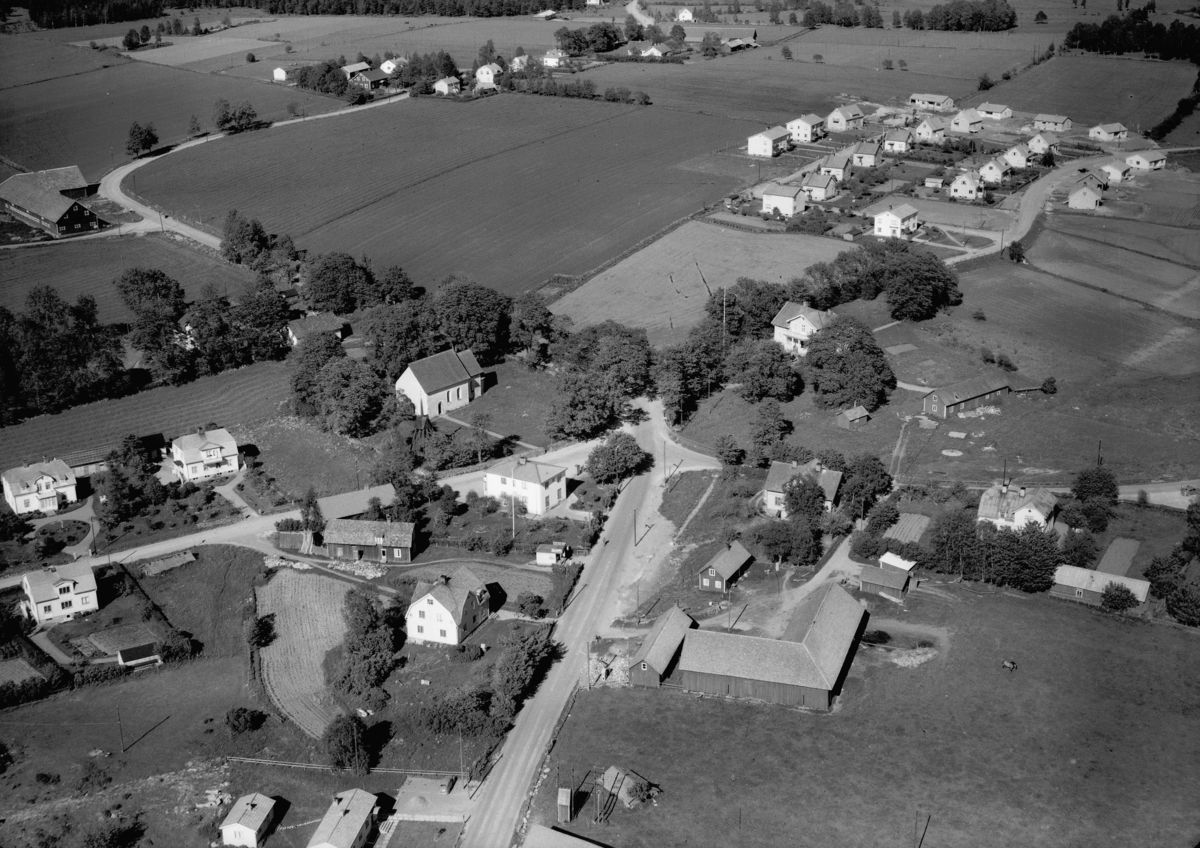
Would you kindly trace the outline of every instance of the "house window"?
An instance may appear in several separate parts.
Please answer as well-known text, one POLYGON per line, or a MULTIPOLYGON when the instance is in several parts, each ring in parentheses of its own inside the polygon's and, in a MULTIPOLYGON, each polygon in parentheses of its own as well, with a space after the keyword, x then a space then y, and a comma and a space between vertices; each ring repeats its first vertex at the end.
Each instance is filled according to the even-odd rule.
POLYGON ((1084 594, 1083 590, 1081 589, 1077 589, 1075 593, 1076 598, 1083 598, 1084 594))
POLYGON ((715 575, 715 570, 714 568, 710 568, 709 571, 709 575, 711 576, 715 575))
POLYGON ((80 599, 81 601, 81 605, 88 605, 90 602, 90 597, 88 596, 84 596, 80 599))
POLYGON ((427 604, 431 605, 433 604, 433 600, 434 599, 430 598, 428 599, 427 600, 427 604))
POLYGON ((71 587, 67 586, 63 586, 58 588, 58 592, 59 596, 69 594, 71 591, 71 587))
POLYGON ((455 391, 456 393, 456 399, 461 399, 462 394, 461 393, 461 387, 457 387, 455 391))
POLYGON ((547 495, 545 498, 545 508, 549 509, 550 505, 550 497, 547 495))
POLYGON ((445 629, 439 631, 442 638, 445 638, 447 634, 445 629))
POLYGON ((52 612, 52 608, 51 605, 46 605, 44 606, 43 607, 43 613, 48 614, 52 612))
POLYGON ((418 613, 418 617, 422 619, 426 618, 425 617, 425 611, 423 610, 419 610, 418 613))
POLYGON ((402 558, 403 554, 402 553, 402 549, 398 548, 397 548, 395 549, 394 550, 394 557, 397 558, 402 558))
POLYGON ((647 663, 642 661, 641 666, 641 670, 646 671, 647 669, 647 663))
POLYGON ((500 481, 500 482, 502 486, 506 486, 508 483, 507 478, 501 476, 500 481))
POLYGON ((702 585, 706 587, 710 585, 710 582, 708 578, 703 578, 702 581, 702 585))
POLYGON ((713 584, 715 588, 721 588, 722 584, 720 580, 715 580, 714 579, 713 584))
POLYGON ((423 626, 418 626, 417 628, 417 632, 419 633, 423 633, 425 631, 424 630, 423 626))
POLYGON ((65 600, 60 603, 61 609, 69 609, 73 607, 73 601, 69 600, 65 600))

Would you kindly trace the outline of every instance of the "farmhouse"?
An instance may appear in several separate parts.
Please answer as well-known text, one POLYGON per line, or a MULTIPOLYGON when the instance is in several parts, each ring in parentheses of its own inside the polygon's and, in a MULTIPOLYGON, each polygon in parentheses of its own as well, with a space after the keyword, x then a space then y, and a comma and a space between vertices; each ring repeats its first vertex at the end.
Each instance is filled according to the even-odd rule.
POLYGON ((1058 154, 1060 149, 1060 140, 1058 136, 1049 132, 1042 132, 1031 138, 1027 144, 1032 152, 1039 155, 1043 155, 1048 152, 1054 154, 1058 154))
POLYGON ((950 120, 943 117, 930 117, 921 121, 916 128, 915 133, 918 140, 928 143, 939 143, 944 141, 946 132, 950 125, 950 120))
POLYGON ((739 542, 734 541, 711 558, 698 572, 698 587, 701 591, 726 592, 730 590, 753 560, 752 556, 739 542))
POLYGON ((777 126, 748 137, 747 151, 749 155, 771 157, 781 154, 789 148, 790 133, 785 127, 777 126))
POLYGON ((662 58, 671 55, 675 52, 666 42, 654 44, 641 50, 639 54, 643 57, 656 58, 662 58))
POLYGON ((953 414, 980 407, 998 404, 1003 396, 1012 391, 1007 377, 1001 373, 994 373, 971 378, 927 393, 923 399, 923 413, 945 419, 953 414))
POLYGON ((790 353, 801 356, 806 355, 807 351, 806 344, 815 332, 829 325, 837 316, 835 312, 818 310, 805 304, 787 301, 772 320, 774 340, 790 353))
POLYGON ((77 615, 89 613, 99 609, 96 579, 91 566, 85 562, 74 562, 55 566, 47 566, 39 570, 28 572, 23 575, 21 584, 25 594, 21 607, 23 614, 39 625, 73 618, 77 615))
POLYGON ((470 350, 459 352, 448 350, 411 363, 396 381, 396 392, 410 399, 417 415, 438 416, 466 405, 483 393, 484 372, 470 350))
POLYGON ((908 204, 903 204, 898 207, 880 212, 874 216, 874 232, 875 236, 892 237, 902 237, 916 232, 920 226, 917 209, 908 204))
POLYGON ((1033 164, 1034 159, 1034 155, 1027 145, 1023 144, 1019 144, 1008 149, 1004 155, 1004 160, 1007 165, 1013 169, 1022 170, 1033 164))
POLYGON ((839 182, 843 181, 851 175, 851 161, 849 156, 843 153, 839 153, 828 157, 820 161, 819 168, 820 173, 831 176, 839 182))
POLYGON ((1070 192, 1067 204, 1069 208, 1084 210, 1094 210, 1103 204, 1102 196, 1098 190, 1089 185, 1080 185, 1070 192))
POLYGON ((809 113, 787 122, 786 127, 794 143, 805 143, 817 141, 825 135, 825 123, 822 117, 809 113))
POLYGON ((979 168, 979 174, 981 181, 989 185, 999 185, 1009 170, 1006 164, 997 159, 992 159, 979 168))
POLYGON ((228 846, 245 846, 249 848, 256 848, 260 846, 273 817, 275 803, 273 799, 258 793, 251 793, 237 799, 220 826, 222 844, 228 846))
POLYGON ((408 64, 408 59, 401 57, 397 57, 384 60, 380 65, 380 70, 389 75, 394 74, 408 64))
POLYGON ((289 321, 286 332, 290 343, 293 347, 311 335, 331 334, 340 341, 346 338, 350 333, 350 328, 345 319, 328 313, 320 313, 289 321))
POLYGON ((835 418, 835 422, 838 427, 849 430, 856 430, 868 423, 871 417, 868 411, 863 406, 859 405, 850 409, 841 411, 835 418))
POLYGON ((77 499, 76 489, 77 477, 64 460, 56 459, 29 464, 7 470, 1 475, 4 500, 17 515, 33 512, 56 513, 60 507, 77 499))
POLYGON ((851 151, 852 161, 853 165, 863 167, 875 167, 881 158, 882 150, 881 144, 877 141, 862 141, 853 147, 851 151))
POLYGON ((1060 115, 1043 114, 1039 114, 1034 117, 1033 125, 1035 130, 1047 130, 1055 132, 1064 132, 1072 128, 1072 122, 1069 117, 1060 115))
POLYGON ((0 184, 0 200, 15 217, 58 238, 97 230, 110 225, 79 201, 95 194, 99 185, 88 183, 76 165, 62 168, 14 175, 0 184))
POLYGON ((1163 168, 1166 163, 1167 157, 1164 152, 1157 150, 1144 150, 1132 154, 1125 159, 1126 163, 1134 170, 1158 170, 1163 168))
POLYGON ((415 588, 406 616, 406 630, 409 639, 419 642, 432 642, 451 645, 458 645, 490 616, 490 595, 484 583, 464 565, 450 576, 443 575, 433 582, 421 580, 415 588))
POLYGON ((694 14, 691 9, 685 7, 678 11, 676 17, 676 21, 681 22, 691 22, 695 19, 694 14))
POLYGON ((531 461, 524 457, 507 460, 487 470, 484 476, 484 487, 486 495, 498 498, 503 503, 522 504, 530 515, 544 515, 564 500, 566 492, 565 481, 566 468, 548 464, 531 461))
POLYGON ((172 441, 171 450, 173 473, 182 481, 194 481, 237 472, 239 465, 237 442, 225 428, 209 430, 199 427, 196 432, 179 437, 172 441))
POLYGON ((1043 528, 1047 527, 1057 507, 1057 500, 1054 494, 1047 489, 1037 487, 1027 490, 1024 486, 1014 490, 1006 483, 990 487, 982 494, 978 510, 978 522, 988 521, 998 527, 1019 530, 1031 522, 1043 528))
POLYGON ((897 601, 903 601, 904 597, 908 590, 909 578, 908 573, 884 569, 879 567, 865 565, 861 567, 860 578, 860 590, 866 593, 879 595, 897 601))
POLYGON ((764 487, 764 511, 769 515, 784 519, 788 517, 786 505, 785 490, 787 483, 800 476, 804 476, 817 482, 825 494, 825 511, 831 512, 837 501, 843 476, 842 472, 824 468, 819 460, 815 459, 802 465, 795 462, 789 463, 772 461, 764 487))
POLYGON ((546 21, 556 18, 557 12, 551 9, 548 9, 535 14, 533 17, 546 21))
POLYGON ((913 93, 910 97, 908 102, 910 106, 921 109, 925 109, 937 111, 948 111, 954 108, 954 103, 953 99, 945 95, 937 94, 925 94, 913 93))
POLYGON ((883 141, 883 148, 886 152, 895 153, 902 153, 910 151, 914 143, 914 136, 911 130, 905 129, 894 129, 885 134, 883 141))
POLYGON ((1107 142, 1122 141, 1128 138, 1128 131, 1126 127, 1119 123, 1108 123, 1090 127, 1088 135, 1090 139, 1107 142))
POLYGON ((762 211, 764 214, 776 212, 786 217, 790 217, 804 211, 805 207, 805 194, 803 188, 799 186, 785 186, 774 183, 768 183, 764 190, 762 211))
POLYGON ((958 199, 973 200, 978 198, 982 194, 980 180, 976 174, 968 172, 957 176, 950 185, 950 196, 958 199))
POLYGON ((461 90, 461 84, 459 78, 448 76, 436 81, 433 86, 435 94, 445 96, 449 96, 459 94, 461 90))
POLYGON ((544 67, 555 68, 569 64, 569 56, 565 51, 555 48, 546 52, 541 60, 544 67))
POLYGON ((951 129, 956 132, 970 134, 979 133, 982 129, 983 120, 979 113, 974 109, 967 109, 961 111, 954 116, 951 123, 951 129))
POLYGON ((1145 580, 1066 565, 1061 565, 1055 571, 1054 584, 1050 590, 1052 596, 1072 600, 1094 606, 1101 605, 1103 592, 1106 587, 1114 584, 1129 589, 1140 603, 1146 602, 1151 584, 1145 580))
POLYGON ((493 62, 483 65, 475 71, 476 88, 495 88, 497 78, 503 74, 503 69, 497 64, 493 62))
POLYGON ((360 848, 366 843, 379 808, 377 797, 363 790, 355 788, 337 794, 308 843, 306 848, 360 848))
POLYGON ((976 109, 981 117, 992 120, 999 120, 1011 118, 1013 114, 1012 109, 1007 105, 988 103, 982 103, 976 109))
POLYGON ((1127 163, 1119 160, 1114 160, 1100 166, 1098 170, 1102 171, 1107 177, 1109 182, 1113 184, 1119 183, 1128 178, 1131 169, 1127 163))
POLYGON ((389 75, 385 72, 381 70, 369 70, 356 73, 350 80, 350 84, 366 91, 372 91, 385 86, 389 79, 389 75))
POLYGON ((822 171, 814 171, 806 176, 801 186, 810 201, 818 202, 828 200, 838 196, 838 183, 837 178, 822 171))
POLYGON ((348 80, 353 78, 356 74, 371 70, 371 66, 369 62, 364 61, 348 64, 342 67, 341 70, 348 80))
POLYGON ((118 650, 117 657, 117 664, 121 667, 135 668, 152 665, 162 665, 162 659, 157 645, 152 642, 118 650))
POLYGON ((657 618, 638 650, 631 659, 629 665, 629 680, 631 685, 658 689, 668 679, 674 677, 673 683, 678 686, 677 662, 686 633, 698 626, 695 620, 677 606, 673 606, 657 618))
POLYGON ((407 563, 412 561, 412 552, 414 525, 406 522, 367 521, 336 518, 328 521, 322 535, 329 557, 348 562, 368 562, 386 564, 407 563))
POLYGON ((863 128, 865 117, 861 108, 855 104, 850 105, 836 108, 826 117, 826 124, 831 131, 845 131, 863 128))
POLYGON ((776 640, 703 630, 687 630, 679 662, 680 679, 683 690, 718 696, 753 699, 796 707, 829 710, 840 688, 866 618, 865 610, 839 585, 828 583, 811 593, 797 608, 781 640, 776 640))
POLYGON ((524 53, 513 57, 512 61, 509 64, 511 71, 516 72, 524 71, 528 64, 530 57, 524 53))
MULTIPOLYGON (((288 83, 289 73, 287 68, 281 66, 273 68, 272 75, 273 81, 277 83, 288 83)), ((225 843, 228 844, 241 844, 239 843, 225 843)))

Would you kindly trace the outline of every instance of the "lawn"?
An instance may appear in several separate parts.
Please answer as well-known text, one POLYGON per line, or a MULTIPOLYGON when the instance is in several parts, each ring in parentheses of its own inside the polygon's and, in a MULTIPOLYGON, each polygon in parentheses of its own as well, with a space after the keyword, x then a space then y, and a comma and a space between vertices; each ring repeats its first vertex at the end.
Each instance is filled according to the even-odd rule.
MULTIPOLYGON (((464 409, 457 410, 452 413, 458 420, 469 421, 473 414, 487 414, 490 418, 489 430, 504 436, 511 436, 521 441, 541 447, 548 447, 552 441, 545 428, 551 406, 558 397, 557 379, 545 371, 530 369, 516 359, 499 364, 493 369, 494 383, 490 377, 485 393, 464 409)), ((439 430, 442 425, 435 423, 439 430)))
POLYGON ((400 263, 418 283, 429 285, 454 272, 511 294, 539 286, 555 274, 582 275, 693 211, 723 196, 741 181, 672 168, 681 161, 736 143, 753 127, 748 123, 639 107, 512 94, 464 104, 424 98, 400 102, 331 121, 308 122, 197 146, 144 167, 137 173, 138 193, 187 216, 198 206, 205 218, 223 215, 230 206, 262 220, 269 231, 290 233, 304 249, 368 254, 378 268, 400 263), (463 144, 463 138, 487 138, 487 144, 463 144), (461 215, 468 196, 472 214, 461 215))
POLYGON ((580 693, 549 760, 550 775, 536 796, 532 821, 553 825, 556 788, 572 779, 581 787, 590 768, 616 765, 636 771, 663 789, 655 805, 630 812, 618 810, 600 827, 589 822, 586 811, 569 827, 574 833, 630 848, 668 844, 725 845, 733 832, 742 846, 800 845, 909 844, 915 821, 925 829, 925 848, 948 846, 1190 844, 1200 826, 1200 810, 1189 801, 1200 791, 1200 739, 1190 729, 1188 706, 1200 696, 1200 684, 1192 673, 1198 644, 1190 633, 1119 620, 1051 598, 976 593, 964 587, 947 587, 909 596, 903 623, 886 620, 896 607, 873 601, 870 628, 889 630, 904 647, 921 638, 937 646, 932 660, 906 668, 920 653, 860 647, 835 713, 814 714, 757 704, 620 688, 580 693), (698 745, 696 728, 737 727, 734 733, 707 733, 698 745), (1004 659, 1016 660, 1020 670, 1010 675, 999 668, 1004 659))
POLYGON ((311 422, 294 416, 286 416, 238 426, 231 429, 241 449, 253 454, 262 462, 264 472, 275 481, 276 487, 296 501, 302 498, 309 487, 314 487, 320 497, 366 487, 370 472, 378 458, 372 447, 343 436, 322 431, 311 422))
POLYGON ((784 284, 803 273, 813 263, 830 260, 852 247, 840 240, 795 234, 756 234, 699 221, 690 221, 596 276, 552 304, 553 312, 571 317, 577 327, 608 320, 647 329, 651 344, 657 347, 680 342, 703 317, 710 291, 733 285, 741 276, 784 284))
POLYGON ((236 298, 244 286, 254 283, 254 275, 241 266, 230 265, 186 246, 177 240, 156 235, 113 238, 0 251, 0 306, 16 312, 24 309, 27 295, 35 286, 53 286, 68 303, 74 303, 81 294, 96 298, 99 322, 122 323, 132 321, 132 315, 121 300, 113 282, 131 267, 157 268, 181 283, 188 301, 197 299, 203 286, 211 284, 236 298))
POLYGON ((9 468, 19 464, 22 458, 60 455, 67 452, 120 441, 130 433, 142 436, 165 433, 168 439, 211 421, 226 427, 263 420, 278 414, 287 405, 290 394, 287 365, 281 363, 261 363, 175 387, 161 387, 123 398, 106 400, 72 409, 56 415, 39 417, 15 426, 0 429, 0 467, 9 468))
POLYGON ((1130 577, 1142 577, 1146 568, 1156 556, 1167 556, 1184 537, 1187 531, 1185 517, 1181 512, 1167 509, 1143 508, 1132 504, 1122 503, 1117 506, 1107 529, 1096 537, 1099 552, 1093 567, 1097 564, 1112 540, 1119 537, 1135 539, 1141 542, 1128 571, 1130 577))
POLYGON ((14 88, 61 77, 71 77, 108 67, 126 64, 129 60, 113 51, 97 51, 90 48, 73 46, 46 41, 36 37, 2 35, 0 39, 0 89, 14 88))

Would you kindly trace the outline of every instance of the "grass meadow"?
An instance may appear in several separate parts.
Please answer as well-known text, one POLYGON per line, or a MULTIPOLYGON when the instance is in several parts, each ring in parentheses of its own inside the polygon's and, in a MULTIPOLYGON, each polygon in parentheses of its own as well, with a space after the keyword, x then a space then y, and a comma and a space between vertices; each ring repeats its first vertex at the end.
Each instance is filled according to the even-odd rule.
POLYGON ((1104 212, 1113 216, 1175 227, 1195 229, 1200 228, 1200 175, 1193 171, 1170 168, 1165 170, 1139 174, 1134 180, 1109 189, 1109 197, 1105 198, 1104 212))
POLYGON ((270 231, 290 233, 302 247, 315 251, 339 250, 368 255, 378 267, 399 263, 422 285, 458 272, 510 294, 539 286, 554 274, 582 275, 669 224, 728 193, 739 181, 672 168, 677 162, 730 145, 746 135, 748 124, 648 108, 503 94, 467 105, 423 99, 400 102, 333 122, 318 121, 237 137, 207 149, 203 144, 142 168, 138 174, 138 193, 185 215, 198 204, 206 219, 232 208, 261 219, 270 231))
POLYGON ((615 765, 633 770, 662 788, 655 804, 632 811, 617 808, 602 826, 589 823, 590 798, 569 830, 582 836, 632 848, 666 845, 909 845, 917 824, 925 848, 952 846, 1185 844, 1200 827, 1200 810, 1190 801, 1200 789, 1200 739, 1190 731, 1188 711, 1200 693, 1200 684, 1192 673, 1198 644, 1189 632, 1116 619, 1066 602, 947 586, 910 594, 900 621, 889 620, 898 607, 872 598, 869 628, 890 631, 902 646, 920 637, 937 646, 931 660, 910 666, 919 653, 859 647, 838 705, 832 714, 807 713, 766 705, 625 688, 581 692, 549 758, 550 775, 536 794, 532 821, 554 824, 556 786, 582 783, 591 768, 615 765), (999 667, 1008 658, 1020 666, 1012 675, 999 667))
POLYGON ((366 487, 369 474, 377 459, 375 451, 361 443, 340 435, 323 432, 311 422, 294 416, 280 416, 237 426, 230 429, 241 448, 257 454, 266 474, 274 479, 277 488, 298 501, 311 485, 321 497, 366 487))
POLYGON ((79 241, 0 251, 0 305, 14 311, 23 310, 29 292, 36 286, 53 286, 71 304, 82 294, 92 295, 97 301, 99 321, 107 323, 128 322, 133 317, 121 300, 113 282, 130 267, 158 268, 180 282, 189 301, 196 299, 205 285, 210 283, 235 295, 244 285, 253 283, 253 275, 243 267, 231 265, 190 248, 173 239, 156 235, 79 241))
POLYGON ((125 65, 129 60, 112 51, 99 52, 87 47, 80 47, 61 44, 31 36, 1 35, 0 40, 0 89, 14 88, 61 77, 72 77, 112 66, 125 65))

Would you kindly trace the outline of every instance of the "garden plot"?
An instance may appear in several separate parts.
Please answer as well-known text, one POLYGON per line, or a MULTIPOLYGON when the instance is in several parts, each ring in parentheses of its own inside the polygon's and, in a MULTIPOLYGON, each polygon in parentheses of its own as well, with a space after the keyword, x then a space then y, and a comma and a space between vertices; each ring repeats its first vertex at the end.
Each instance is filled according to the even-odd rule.
POLYGON ((0 685, 11 683, 17 684, 32 678, 41 678, 45 677, 24 659, 18 658, 0 661, 0 685))

